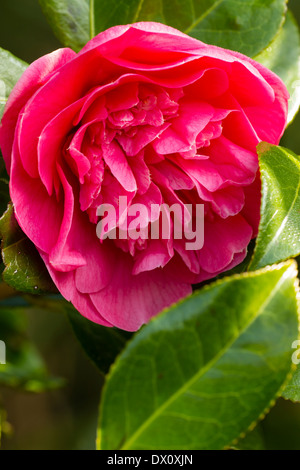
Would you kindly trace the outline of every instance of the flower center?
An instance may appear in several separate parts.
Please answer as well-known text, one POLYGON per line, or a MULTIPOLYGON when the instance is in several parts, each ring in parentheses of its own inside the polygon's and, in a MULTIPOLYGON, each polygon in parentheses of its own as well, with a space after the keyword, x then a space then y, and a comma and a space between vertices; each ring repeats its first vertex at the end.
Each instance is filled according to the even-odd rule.
POLYGON ((130 201, 139 189, 136 180, 136 165, 143 159, 144 151, 163 131, 169 127, 173 118, 177 116, 179 106, 178 101, 183 95, 182 89, 168 90, 158 86, 146 83, 130 83, 119 87, 92 101, 82 117, 78 131, 74 133, 67 150, 67 159, 72 169, 76 172, 80 182, 80 203, 82 211, 87 211, 92 222, 97 223, 97 209, 101 204, 114 201, 113 194, 128 194, 130 201), (79 157, 82 165, 78 167, 79 157))
POLYGON ((100 218, 104 216, 103 207, 108 206, 114 209, 111 216, 106 217, 108 229, 106 233, 117 229, 118 233, 125 231, 129 237, 113 237, 117 246, 135 257, 141 252, 149 251, 163 240, 163 255, 165 261, 173 256, 173 241, 177 248, 179 242, 172 239, 172 228, 174 221, 167 215, 170 232, 170 239, 158 235, 159 242, 149 242, 149 233, 162 214, 152 206, 161 207, 166 203, 169 207, 178 204, 183 218, 186 211, 186 204, 190 205, 195 201, 203 205, 207 220, 212 219, 219 209, 212 195, 224 182, 217 174, 212 183, 207 177, 207 173, 217 171, 206 152, 211 143, 222 135, 223 122, 231 111, 215 108, 201 99, 197 100, 191 90, 175 89, 168 89, 149 83, 130 82, 116 87, 104 93, 100 90, 93 90, 87 98, 77 120, 78 128, 70 138, 65 154, 67 161, 79 180, 79 200, 81 210, 87 213, 91 222, 97 225, 97 234, 102 241, 105 237, 102 232, 98 235, 98 223, 100 218), (143 206, 138 216, 140 221, 138 235, 130 239, 130 212, 133 207, 139 204, 143 206), (124 215, 129 216, 126 221, 128 227, 124 227, 124 215), (120 203, 121 198, 127 202, 120 203))

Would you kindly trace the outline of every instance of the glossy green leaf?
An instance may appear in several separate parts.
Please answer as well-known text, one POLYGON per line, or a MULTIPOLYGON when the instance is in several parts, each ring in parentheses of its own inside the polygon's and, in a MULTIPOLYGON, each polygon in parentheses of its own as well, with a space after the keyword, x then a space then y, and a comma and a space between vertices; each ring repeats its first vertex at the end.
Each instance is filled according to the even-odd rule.
POLYGON ((92 21, 95 25, 95 34, 117 24, 127 24, 142 21, 155 21, 170 25, 204 42, 239 51, 250 56, 254 56, 267 46, 276 34, 283 20, 286 7, 286 0, 244 0, 237 3, 236 0, 138 0, 115 0, 112 5, 111 0, 92 0, 94 11, 92 21))
POLYGON ((5 269, 2 275, 4 281, 15 289, 22 292, 37 294, 48 292, 56 292, 56 289, 39 254, 34 246, 21 230, 15 218, 12 205, 10 205, 0 220, 0 238, 2 238, 2 257, 5 267, 5 269))
POLYGON ((77 52, 87 43, 90 38, 89 5, 89 0, 39 0, 42 10, 48 21, 55 35, 64 46, 71 48, 77 52))
POLYGON ((6 102, 9 95, 14 86, 20 77, 29 65, 17 58, 9 52, 5 50, 0 48, 0 119, 1 119, 6 102))
POLYGON ((106 374, 117 356, 124 348, 128 340, 133 334, 114 328, 109 328, 93 323, 78 313, 72 306, 68 306, 68 316, 76 336, 86 353, 102 373, 106 374))
POLYGON ((300 220, 300 158, 289 150, 269 144, 261 143, 258 147, 258 151, 262 181, 262 194, 261 217, 259 232, 253 257, 249 267, 251 271, 289 258, 298 256, 300 252, 300 238, 299 234, 300 220))
POLYGON ((136 335, 116 361, 107 379, 102 398, 99 434, 101 449, 156 449, 173 450, 220 449, 228 446, 268 411, 271 403, 279 393, 291 369, 291 343, 298 334, 298 321, 296 291, 296 263, 290 261, 284 264, 253 273, 234 276, 219 281, 199 291, 155 318, 136 335))
POLYGON ((288 122, 291 122, 295 116, 300 106, 300 41, 299 28, 292 14, 288 12, 284 25, 272 43, 254 59, 259 62, 277 74, 283 81, 287 87, 291 97, 289 103, 289 107, 288 122))
POLYGON ((56 388, 62 385, 64 382, 60 379, 50 377, 43 361, 37 350, 28 338, 26 333, 27 325, 26 309, 20 307, 14 308, 1 305, 0 310, 0 338, 4 343, 6 347, 6 364, 0 364, 0 384, 3 385, 32 392, 41 392, 45 390, 56 388))

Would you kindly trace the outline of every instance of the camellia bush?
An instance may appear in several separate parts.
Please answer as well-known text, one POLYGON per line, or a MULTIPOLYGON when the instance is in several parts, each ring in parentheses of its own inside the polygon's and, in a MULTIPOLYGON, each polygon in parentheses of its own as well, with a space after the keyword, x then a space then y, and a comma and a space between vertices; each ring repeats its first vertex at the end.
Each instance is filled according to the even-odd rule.
POLYGON ((300 40, 297 23, 285 0, 202 1, 78 0, 39 0, 40 6, 62 47, 28 64, 0 48, 0 165, 2 283, 0 287, 0 384, 37 393, 64 386, 62 380, 51 376, 33 344, 24 335, 23 311, 33 307, 67 315, 80 344, 105 378, 100 405, 97 447, 102 450, 179 450, 264 449, 260 424, 278 399, 300 402, 298 271, 297 258, 300 254, 300 158, 280 144, 285 131, 295 118, 300 104, 300 40))

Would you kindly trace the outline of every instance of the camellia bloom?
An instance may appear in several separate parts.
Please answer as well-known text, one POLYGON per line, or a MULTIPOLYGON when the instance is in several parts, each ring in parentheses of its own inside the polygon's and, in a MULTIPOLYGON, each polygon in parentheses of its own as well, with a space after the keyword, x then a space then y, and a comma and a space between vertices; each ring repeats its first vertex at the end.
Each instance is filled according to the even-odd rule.
POLYGON ((286 125, 288 94, 283 82, 266 68, 241 54, 205 44, 165 25, 154 23, 138 23, 131 25, 114 27, 96 36, 78 54, 67 48, 58 50, 37 60, 28 68, 15 87, 7 103, 0 131, 0 144, 10 177, 10 192, 18 222, 25 233, 36 246, 60 292, 85 316, 95 322, 134 331, 161 310, 191 292, 191 285, 213 277, 244 260, 250 240, 256 236, 259 221, 260 187, 256 146, 261 140, 277 145, 286 125), (106 203, 116 208, 118 227, 124 219, 124 210, 117 212, 120 196, 126 197, 125 213, 132 204, 138 203, 149 209, 143 216, 141 227, 145 230, 155 222, 151 206, 164 204, 202 204, 204 208, 204 246, 200 249, 186 250, 185 240, 171 236, 167 239, 131 238, 114 240, 97 235, 98 207, 106 203))

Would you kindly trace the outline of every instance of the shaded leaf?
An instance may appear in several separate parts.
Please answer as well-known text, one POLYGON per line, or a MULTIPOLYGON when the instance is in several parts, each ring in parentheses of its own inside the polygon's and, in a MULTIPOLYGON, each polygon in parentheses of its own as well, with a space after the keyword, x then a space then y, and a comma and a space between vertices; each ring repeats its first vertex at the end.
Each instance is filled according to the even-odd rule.
POLYGON ((24 72, 29 65, 17 58, 9 52, 1 48, 0 49, 0 120, 8 97, 14 86, 18 80, 24 72))
POLYGON ((292 121, 298 111, 300 104, 300 38, 298 25, 292 14, 288 12, 285 23, 279 33, 271 44, 257 56, 254 58, 259 62, 277 74, 284 82, 290 94, 288 122, 292 121))
POLYGON ((39 254, 34 246, 31 242, 25 235, 19 227, 14 215, 13 206, 11 204, 0 220, 0 236, 2 239, 2 257, 5 267, 5 269, 2 275, 4 281, 18 291, 29 293, 38 294, 57 291, 39 254))
POLYGON ((291 369, 290 344, 298 334, 298 319, 295 281, 297 274, 296 263, 290 261, 284 264, 253 273, 234 276, 221 280, 199 291, 155 318, 139 332, 127 346, 112 368, 103 392, 102 398, 99 435, 102 449, 156 449, 173 450, 220 449, 228 446, 264 414, 281 390, 291 369))
POLYGON ((129 0, 115 0, 112 5, 111 0, 93 0, 94 8, 92 19, 95 25, 95 34, 117 24, 127 24, 142 21, 155 21, 170 25, 204 42, 235 50, 250 56, 256 55, 269 44, 277 32, 283 20, 286 8, 286 0, 244 0, 237 3, 236 0, 129 0))
POLYGON ((124 348, 128 340, 133 334, 114 328, 109 328, 93 323, 81 315, 70 305, 67 309, 69 318, 75 334, 86 353, 102 373, 106 374, 117 356, 124 348))
POLYGON ((55 35, 64 46, 71 48, 77 52, 87 43, 90 38, 89 7, 89 0, 39 0, 39 2, 43 12, 55 35))

